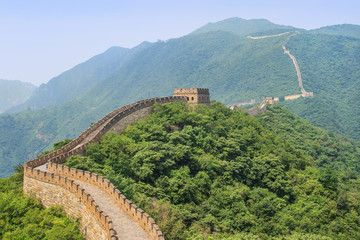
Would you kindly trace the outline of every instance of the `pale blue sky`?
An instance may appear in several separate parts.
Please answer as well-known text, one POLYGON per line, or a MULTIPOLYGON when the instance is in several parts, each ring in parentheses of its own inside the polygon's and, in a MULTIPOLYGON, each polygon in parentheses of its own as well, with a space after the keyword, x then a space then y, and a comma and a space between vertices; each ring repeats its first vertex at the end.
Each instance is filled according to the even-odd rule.
POLYGON ((0 0, 0 79, 7 79, 31 82, 38 85, 47 81, 63 72, 112 46, 133 47, 143 41, 154 41, 180 37, 187 34, 209 22, 214 22, 232 17, 238 17, 246 19, 255 19, 262 18, 267 19, 277 24, 289 25, 300 28, 311 29, 323 26, 346 23, 360 24, 360 0, 300 0, 296 1, 286 0, 183 0, 179 1, 163 0, 64 0, 0 0))

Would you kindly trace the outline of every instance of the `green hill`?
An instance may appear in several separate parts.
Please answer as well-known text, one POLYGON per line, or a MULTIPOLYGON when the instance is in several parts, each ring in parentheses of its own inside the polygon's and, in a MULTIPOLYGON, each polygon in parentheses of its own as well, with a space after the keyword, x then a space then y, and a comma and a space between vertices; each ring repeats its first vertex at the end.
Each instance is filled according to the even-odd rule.
POLYGON ((61 104, 71 100, 91 87, 96 83, 110 76, 123 64, 138 52, 147 47, 151 43, 144 42, 144 43, 132 49, 128 49, 119 47, 112 47, 103 53, 93 57, 85 62, 80 64, 52 79, 47 84, 42 84, 26 102, 18 106, 16 106, 8 110, 8 112, 16 112, 27 109, 40 109, 48 106, 61 104))
POLYGON ((291 111, 308 120, 315 125, 355 139, 360 139, 360 109, 357 104, 357 96, 360 90, 360 39, 350 37, 307 34, 301 34, 294 37, 289 41, 288 46, 296 57, 302 73, 304 86, 310 91, 314 91, 315 98, 303 99, 297 101, 284 103, 291 111))
POLYGON ((16 105, 20 104, 24 102, 29 98, 36 88, 36 86, 35 86, 30 83, 25 83, 20 81, 8 80, 1 80, 0 78, 0 113, 1 113, 10 108, 16 105))
POLYGON ((98 142, 87 147, 86 156, 73 156, 67 161, 66 165, 103 175, 113 183, 125 196, 152 216, 160 227, 166 239, 206 239, 209 235, 216 239, 359 239, 359 199, 360 147, 359 142, 349 141, 312 126, 279 106, 270 107, 266 113, 258 116, 259 121, 242 111, 233 111, 214 101, 211 107, 200 105, 192 111, 183 103, 155 105, 155 112, 146 119, 128 128, 124 134, 120 136, 113 133, 106 135, 98 142))
MULTIPOLYGON (((59 207, 52 207, 45 209, 38 200, 24 196, 22 187, 23 183, 23 172, 21 171, 6 179, 0 179, 0 239, 6 240, 21 239, 34 239, 69 240, 79 240, 83 239, 78 228, 78 224, 68 219, 65 212, 59 207)), ((22 168, 17 169, 22 171, 22 168)))
POLYGON ((214 23, 209 23, 191 33, 192 34, 197 34, 209 32, 222 30, 223 31, 228 31, 236 34, 240 36, 257 35, 264 34, 262 35, 267 35, 267 33, 276 34, 285 32, 298 30, 296 28, 289 26, 275 24, 267 20, 263 19, 259 19, 247 20, 239 18, 231 18, 225 20, 214 23))
MULTIPOLYGON (((293 63, 289 56, 284 53, 282 46, 290 34, 260 39, 248 39, 248 35, 256 35, 260 32, 274 34, 288 31, 289 27, 276 25, 264 20, 244 20, 235 18, 208 25, 184 37, 146 45, 121 63, 107 78, 99 79, 83 89, 79 96, 72 96, 72 100, 55 107, 50 107, 35 111, 25 111, 14 114, 0 114, 0 167, 3 171, 0 176, 9 176, 12 166, 30 159, 42 151, 51 147, 53 143, 66 138, 74 138, 91 124, 115 108, 145 98, 171 95, 174 87, 210 87, 211 98, 226 104, 241 102, 247 102, 252 99, 260 99, 266 96, 280 97, 301 93, 293 63)), ((301 31, 301 33, 290 38, 286 46, 298 61, 305 89, 314 92, 315 97, 282 102, 292 111, 316 125, 354 139, 360 139, 359 131, 360 117, 359 109, 356 105, 356 96, 359 91, 360 61, 359 51, 360 39, 341 35, 335 36, 311 32, 301 31)), ((49 97, 49 102, 56 102, 55 98, 49 97)))
POLYGON ((182 38, 170 40, 166 42, 159 42, 141 52, 125 64, 113 75, 82 95, 79 99, 91 104, 90 106, 108 105, 114 102, 124 104, 134 100, 157 96, 170 95, 174 87, 197 87, 204 86, 209 87, 213 98, 225 103, 228 103, 247 100, 253 97, 259 98, 271 95, 285 95, 299 93, 295 69, 290 58, 283 54, 280 47, 286 36, 282 37, 256 41, 238 36, 229 32, 217 31, 200 34, 186 36, 182 38))
POLYGON ((323 27, 309 31, 310 33, 317 34, 324 34, 329 35, 344 36, 358 38, 360 38, 360 26, 351 24, 339 24, 341 25, 336 25, 323 27))

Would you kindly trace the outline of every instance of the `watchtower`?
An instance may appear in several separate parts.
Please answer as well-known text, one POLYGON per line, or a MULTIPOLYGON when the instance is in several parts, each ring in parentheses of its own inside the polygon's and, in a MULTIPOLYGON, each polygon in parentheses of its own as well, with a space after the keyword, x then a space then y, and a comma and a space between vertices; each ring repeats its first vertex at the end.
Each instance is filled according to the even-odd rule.
POLYGON ((198 104, 203 104, 209 106, 210 106, 210 98, 209 89, 205 88, 175 88, 174 92, 174 96, 182 96, 186 97, 186 98, 189 103, 198 104))
POLYGON ((264 98, 265 102, 267 102, 269 104, 273 105, 275 102, 276 101, 274 97, 266 97, 264 98))

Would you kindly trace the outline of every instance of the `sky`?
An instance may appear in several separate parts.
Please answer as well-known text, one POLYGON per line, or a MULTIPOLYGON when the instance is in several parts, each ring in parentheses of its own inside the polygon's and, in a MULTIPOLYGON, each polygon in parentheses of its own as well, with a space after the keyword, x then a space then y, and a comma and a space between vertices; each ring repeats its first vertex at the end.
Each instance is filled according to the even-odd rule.
POLYGON ((131 48, 145 41, 155 42, 155 41, 181 37, 210 22, 215 22, 233 17, 248 19, 267 19, 274 23, 308 29, 318 28, 323 26, 348 23, 360 25, 360 0, 272 0, 184 0, 178 1, 164 0, 32 0, 0 0, 0 79, 18 80, 39 85, 47 82, 54 77, 97 54, 101 53, 112 46, 131 48))

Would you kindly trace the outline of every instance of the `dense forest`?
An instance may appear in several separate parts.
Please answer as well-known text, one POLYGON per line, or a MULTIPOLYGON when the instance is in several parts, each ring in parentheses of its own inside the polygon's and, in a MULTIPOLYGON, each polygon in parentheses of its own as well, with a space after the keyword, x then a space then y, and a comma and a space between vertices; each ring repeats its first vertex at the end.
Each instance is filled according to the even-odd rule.
POLYGON ((22 167, 17 167, 18 172, 5 179, 0 179, 0 239, 9 240, 21 239, 32 240, 48 239, 49 240, 78 240, 83 239, 78 229, 78 223, 70 221, 67 217, 65 212, 59 207, 50 207, 45 209, 37 199, 24 196, 22 188, 23 184, 23 176, 22 167))
POLYGON ((213 102, 211 107, 200 105, 192 110, 183 103, 155 105, 153 114, 129 127, 123 135, 112 133, 105 135, 100 141, 89 146, 85 156, 72 156, 65 165, 91 171, 105 176, 128 198, 153 216, 165 235, 166 239, 360 239, 359 193, 359 162, 360 150, 358 142, 348 140, 315 127, 295 116, 282 107, 278 106, 269 107, 269 111, 254 118, 242 111, 232 111, 218 102, 213 102))

